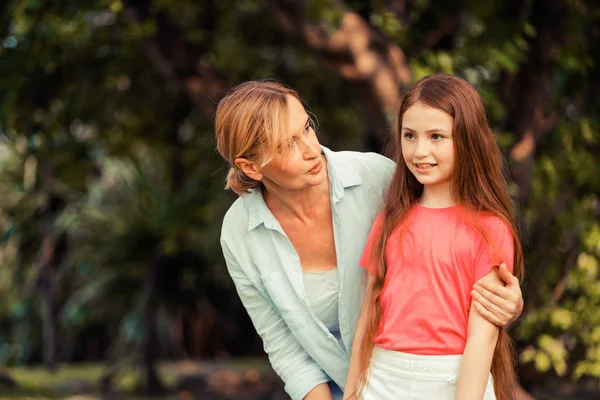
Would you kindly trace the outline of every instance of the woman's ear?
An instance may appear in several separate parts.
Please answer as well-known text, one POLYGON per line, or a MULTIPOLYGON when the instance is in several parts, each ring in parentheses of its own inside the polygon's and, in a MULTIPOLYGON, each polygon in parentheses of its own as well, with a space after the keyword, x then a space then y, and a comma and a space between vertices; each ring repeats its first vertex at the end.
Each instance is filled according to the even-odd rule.
POLYGON ((256 163, 247 159, 243 158, 236 158, 233 163, 246 175, 250 178, 256 181, 261 181, 263 176, 262 172, 260 172, 260 169, 256 163))

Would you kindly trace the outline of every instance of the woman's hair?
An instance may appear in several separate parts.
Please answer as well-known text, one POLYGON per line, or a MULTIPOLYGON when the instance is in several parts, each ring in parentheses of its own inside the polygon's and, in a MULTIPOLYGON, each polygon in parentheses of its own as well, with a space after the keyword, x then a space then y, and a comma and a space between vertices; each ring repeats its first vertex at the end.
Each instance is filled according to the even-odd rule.
POLYGON ((273 81, 248 81, 232 89, 218 104, 215 123, 217 149, 221 155, 230 165, 230 169, 226 179, 226 189, 230 189, 242 197, 251 189, 258 186, 259 182, 252 179, 237 167, 233 161, 237 158, 244 158, 259 163, 263 166, 267 165, 277 151, 278 144, 286 142, 289 135, 288 109, 287 96, 291 95, 300 101, 297 92, 273 81))
MULTIPOLYGON (((481 233, 489 245, 490 239, 477 221, 478 213, 483 212, 494 215, 503 220, 512 231, 514 246, 514 275, 521 280, 523 276, 523 255, 517 232, 514 209, 506 187, 506 167, 493 133, 488 124, 484 107, 480 97, 476 90, 461 78, 446 74, 437 74, 423 78, 406 93, 398 113, 398 127, 395 137, 395 159, 397 166, 385 200, 382 224, 371 255, 372 265, 376 266, 373 284, 368 288, 363 309, 367 323, 360 350, 361 362, 359 388, 363 388, 367 379, 367 370, 378 331, 381 315, 379 304, 386 273, 385 250, 389 236, 395 228, 404 224, 410 211, 423 193, 423 187, 409 170, 403 158, 401 145, 402 121, 404 113, 417 102, 444 112, 453 117, 453 140, 455 152, 455 165, 451 180, 452 197, 464 212, 468 222, 481 233)), ((491 370, 493 376, 496 396, 500 400, 514 399, 514 352, 510 338, 503 327, 500 331, 493 359, 491 370)))

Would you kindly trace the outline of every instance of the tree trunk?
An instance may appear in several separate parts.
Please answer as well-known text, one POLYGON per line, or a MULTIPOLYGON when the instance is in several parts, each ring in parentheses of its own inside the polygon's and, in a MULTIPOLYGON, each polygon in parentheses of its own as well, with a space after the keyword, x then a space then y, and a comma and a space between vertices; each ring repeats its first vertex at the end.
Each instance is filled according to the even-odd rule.
POLYGON ((41 284, 42 298, 42 311, 43 333, 43 356, 44 364, 49 371, 56 372, 57 368, 57 352, 55 310, 55 292, 52 277, 45 273, 46 276, 41 284))
POLYGON ((57 205, 55 199, 52 194, 52 174, 51 167, 47 158, 40 156, 40 186, 46 197, 42 212, 40 257, 36 277, 36 286, 41 290, 42 310, 43 360, 44 364, 49 371, 55 372, 57 368, 57 350, 55 310, 55 265, 57 261, 57 257, 55 245, 53 237, 53 219, 52 214, 56 211, 57 205))
POLYGON ((515 143, 510 150, 510 164, 511 180, 517 184, 518 190, 518 200, 522 206, 526 206, 529 198, 533 164, 536 148, 545 133, 552 128, 560 119, 561 111, 557 110, 548 113, 546 109, 551 98, 550 94, 552 82, 551 78, 559 51, 561 28, 566 13, 564 2, 560 0, 552 1, 537 0, 533 2, 530 20, 537 34, 529 39, 529 50, 526 62, 520 66, 515 82, 515 87, 511 97, 515 100, 514 106, 508 119, 508 130, 513 131, 516 138, 515 143))
POLYGON ((159 344, 157 332, 157 319, 159 302, 158 293, 158 276, 162 260, 162 255, 160 250, 156 249, 151 255, 146 273, 145 288, 144 329, 143 354, 144 382, 143 390, 146 395, 160 395, 167 392, 156 370, 156 366, 159 356, 159 344))

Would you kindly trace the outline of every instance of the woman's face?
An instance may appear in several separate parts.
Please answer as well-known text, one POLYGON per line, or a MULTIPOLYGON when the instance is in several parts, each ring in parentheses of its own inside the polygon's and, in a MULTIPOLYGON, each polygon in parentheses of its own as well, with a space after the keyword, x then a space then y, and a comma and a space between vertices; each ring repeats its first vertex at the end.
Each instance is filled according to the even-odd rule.
POLYGON ((271 190, 279 188, 287 190, 299 190, 322 184, 327 177, 325 159, 321 154, 321 149, 310 119, 303 106, 295 97, 288 95, 287 99, 289 120, 291 132, 290 143, 281 143, 281 149, 265 167, 259 171, 263 174, 262 181, 266 188, 271 190))
POLYGON ((453 140, 453 120, 450 115, 438 109, 427 106, 419 101, 405 111, 402 120, 401 144, 403 157, 408 168, 418 181, 425 186, 450 189, 450 181, 454 169, 455 157, 455 152, 453 140))

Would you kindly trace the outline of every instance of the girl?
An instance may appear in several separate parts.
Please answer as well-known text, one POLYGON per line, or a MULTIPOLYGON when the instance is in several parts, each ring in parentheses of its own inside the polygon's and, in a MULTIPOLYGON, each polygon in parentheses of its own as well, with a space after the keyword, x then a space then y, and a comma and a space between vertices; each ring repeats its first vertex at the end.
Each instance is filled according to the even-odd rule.
POLYGON ((505 185, 502 156, 486 118, 484 107, 476 90, 460 78, 445 74, 423 78, 406 95, 399 111, 396 159, 397 165, 382 211, 375 220, 360 263, 368 272, 367 292, 357 327, 344 399, 359 397, 365 400, 406 399, 513 399, 514 372, 510 340, 504 328, 499 328, 483 318, 480 308, 471 303, 471 286, 478 280, 499 281, 494 266, 504 262, 519 279, 523 273, 522 250, 516 233, 514 212, 505 185))

